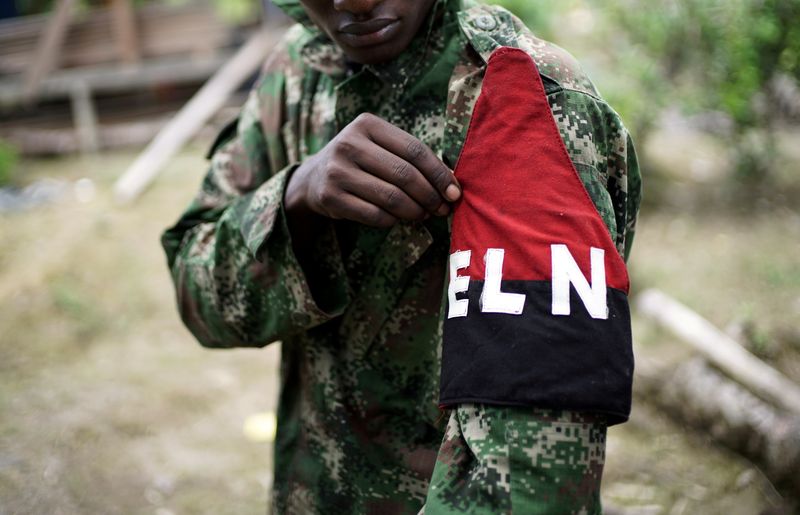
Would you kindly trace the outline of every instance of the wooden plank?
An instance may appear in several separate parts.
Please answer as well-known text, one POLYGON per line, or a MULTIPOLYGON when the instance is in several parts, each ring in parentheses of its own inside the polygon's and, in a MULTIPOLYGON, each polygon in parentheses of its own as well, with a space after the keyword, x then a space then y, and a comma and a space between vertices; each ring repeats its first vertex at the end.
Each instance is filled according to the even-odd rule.
POLYGON ((100 140, 96 110, 93 103, 89 86, 84 82, 75 82, 71 97, 74 124, 78 142, 81 152, 86 153, 96 153, 100 148, 100 140))
POLYGON ((639 312, 668 329, 723 371, 761 397, 776 404, 794 414, 800 417, 800 387, 782 374, 750 353, 731 338, 708 321, 684 305, 659 290, 652 289, 643 292, 638 296, 636 304, 639 312))
MULTIPOLYGON (((145 4, 133 12, 140 58, 145 59, 177 55, 209 54, 208 48, 218 49, 223 48, 230 42, 234 29, 218 17, 213 9, 205 3, 193 3, 181 6, 152 4, 145 4)), ((119 62, 119 50, 115 43, 114 21, 111 9, 104 7, 92 9, 71 22, 64 38, 59 61, 61 68, 79 67, 119 62)), ((0 21, 0 74, 24 73, 36 59, 35 55, 40 36, 52 20, 44 16, 33 16, 17 19, 0 21)))
POLYGON ((41 80, 56 66, 67 30, 70 21, 74 10, 76 0, 59 0, 55 12, 51 17, 45 30, 39 40, 35 54, 35 58, 30 62, 23 81, 23 88, 26 101, 32 101, 36 96, 41 80))
MULTIPOLYGON (((99 66, 86 69, 63 70, 43 80, 40 86, 39 99, 54 99, 67 97, 71 94, 74 82, 86 82, 94 93, 117 93, 160 84, 180 84, 200 82, 208 78, 225 63, 228 56, 222 55, 207 60, 195 61, 179 58, 168 58, 155 61, 146 61, 138 68, 120 68, 114 65, 99 66)), ((23 97, 22 84, 13 81, 0 81, 0 108, 13 106, 19 104, 23 97)))
POLYGON ((134 11, 130 0, 110 0, 113 25, 116 38, 117 48, 120 58, 124 62, 128 64, 136 64, 140 62, 141 58, 138 35, 134 11))
POLYGON ((234 91, 261 66, 275 41, 275 31, 262 30, 251 37, 229 62, 219 70, 181 110, 175 118, 163 129, 116 183, 114 187, 115 196, 119 202, 128 203, 136 199, 150 184, 169 160, 208 121, 234 91))
MULTIPOLYGON (((24 156, 46 156, 79 152, 80 148, 74 128, 54 127, 49 123, 43 124, 39 121, 21 124, 12 121, 0 122, 0 138, 9 142, 24 156)), ((174 113, 155 110, 150 115, 143 117, 129 110, 105 117, 102 124, 98 125, 100 148, 105 149, 113 149, 131 147, 140 149, 148 144, 169 121, 174 113)), ((200 136, 210 141, 222 126, 236 116, 244 99, 234 97, 229 98, 226 104, 202 130, 200 136)))

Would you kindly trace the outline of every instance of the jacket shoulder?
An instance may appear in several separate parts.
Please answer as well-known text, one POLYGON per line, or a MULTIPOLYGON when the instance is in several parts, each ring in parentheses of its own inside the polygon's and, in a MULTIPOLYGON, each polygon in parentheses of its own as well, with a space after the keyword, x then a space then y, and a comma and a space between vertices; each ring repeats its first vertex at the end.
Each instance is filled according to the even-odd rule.
POLYGON ((312 32, 302 25, 298 23, 289 27, 272 50, 269 57, 262 68, 262 73, 272 73, 285 70, 288 68, 301 68, 302 64, 301 51, 314 36, 312 32))
POLYGON ((459 13, 459 25, 468 42, 486 63, 495 50, 504 46, 518 48, 528 53, 536 64, 541 75, 564 89, 573 89, 599 98, 599 93, 578 62, 570 53, 558 46, 535 36, 520 19, 504 8, 496 5, 471 4, 473 5, 459 13))

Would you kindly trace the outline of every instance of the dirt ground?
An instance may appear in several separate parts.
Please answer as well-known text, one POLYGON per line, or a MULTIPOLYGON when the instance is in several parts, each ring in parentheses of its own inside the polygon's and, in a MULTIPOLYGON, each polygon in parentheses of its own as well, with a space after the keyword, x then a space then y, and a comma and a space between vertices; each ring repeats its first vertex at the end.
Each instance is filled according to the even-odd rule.
MULTIPOLYGON (((264 514, 271 482, 270 413, 275 409, 279 345, 260 350, 208 351, 199 347, 179 322, 158 236, 189 201, 205 170, 201 149, 191 149, 176 159, 149 192, 132 207, 116 207, 111 200, 110 186, 132 158, 131 153, 22 163, 26 183, 38 177, 93 181, 97 193, 83 188, 80 201, 70 194, 54 205, 0 217, 0 387, 0 514, 264 514)), ((702 312, 721 327, 742 322, 764 335, 761 350, 768 358, 780 350, 771 348, 772 336, 790 328, 787 321, 800 319, 800 216, 790 211, 743 218, 699 217, 678 211, 644 214, 632 263, 635 284, 662 288, 702 312)), ((610 429, 603 499, 620 514, 756 514, 780 505, 780 497, 752 464, 713 444, 709 438, 689 432, 640 401, 629 424, 610 429)), ((635 329, 641 355, 680 345, 636 318, 635 329)), ((784 372, 800 379, 798 363, 785 362, 784 372)))

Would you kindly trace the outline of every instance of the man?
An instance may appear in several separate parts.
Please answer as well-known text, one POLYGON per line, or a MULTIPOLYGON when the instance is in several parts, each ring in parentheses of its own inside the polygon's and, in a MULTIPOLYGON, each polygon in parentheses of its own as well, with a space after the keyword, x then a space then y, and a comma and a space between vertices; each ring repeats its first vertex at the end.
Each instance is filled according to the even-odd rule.
MULTIPOLYGON (((269 60, 237 123, 223 132, 215 144, 210 170, 193 204, 163 238, 184 322, 203 345, 211 347, 260 346, 282 340, 281 388, 275 454, 274 513, 417 513, 428 498, 428 513, 467 512, 471 509, 500 513, 511 510, 502 461, 495 458, 505 444, 488 434, 482 441, 500 447, 483 456, 473 455, 457 419, 451 419, 430 494, 428 489, 444 431, 445 414, 438 407, 443 305, 450 239, 448 215, 464 193, 451 169, 458 162, 490 53, 502 45, 528 49, 552 83, 550 102, 577 168, 620 253, 629 251, 638 204, 638 169, 625 130, 567 54, 535 38, 506 11, 461 0, 281 0, 276 2, 298 21, 269 60)), ((574 440, 573 452, 594 448, 599 455, 570 464, 559 477, 580 483, 565 500, 542 489, 542 499, 551 497, 550 513, 600 509, 598 493, 606 422, 597 415, 465 404, 454 413, 476 413, 483 422, 510 417, 535 424, 542 433, 575 427, 594 441, 574 440)))

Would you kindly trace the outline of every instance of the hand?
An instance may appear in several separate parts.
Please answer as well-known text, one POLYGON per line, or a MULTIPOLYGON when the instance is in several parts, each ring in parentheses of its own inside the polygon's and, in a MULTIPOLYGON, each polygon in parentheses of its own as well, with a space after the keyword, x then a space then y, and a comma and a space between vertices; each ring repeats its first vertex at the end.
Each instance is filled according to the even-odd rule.
POLYGON ((457 201, 461 194, 460 187, 451 170, 435 156, 431 149, 410 134, 371 114, 362 114, 347 126, 318 153, 306 160, 292 175, 285 194, 285 207, 289 214, 313 213, 334 219, 345 219, 376 227, 390 227, 399 220, 423 220, 432 214, 441 216, 448 215, 450 208, 448 202, 457 201))

